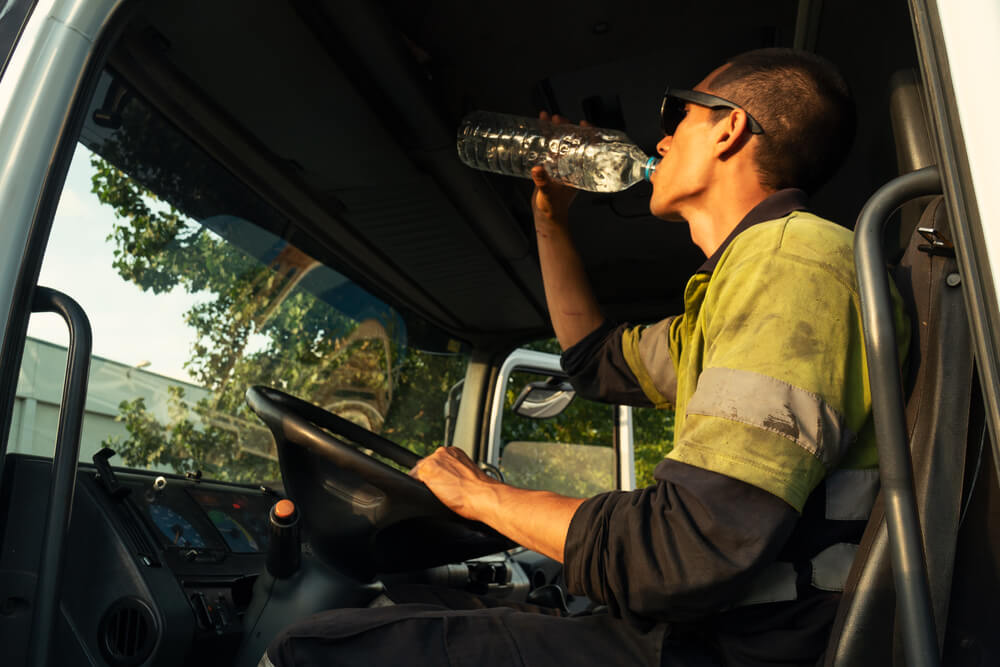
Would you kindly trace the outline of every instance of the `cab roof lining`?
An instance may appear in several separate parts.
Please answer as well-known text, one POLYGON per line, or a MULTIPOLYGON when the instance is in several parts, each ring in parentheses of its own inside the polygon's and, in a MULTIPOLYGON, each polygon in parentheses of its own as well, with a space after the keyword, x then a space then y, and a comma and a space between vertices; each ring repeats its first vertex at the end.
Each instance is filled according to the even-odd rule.
MULTIPOLYGON (((454 152, 454 128, 463 112, 477 107, 532 115, 541 105, 574 117, 619 120, 642 148, 651 153, 658 138, 651 114, 666 82, 690 85, 733 52, 774 44, 791 44, 798 4, 793 0, 737 5, 705 3, 579 2, 572 10, 518 1, 470 11, 463 2, 294 1, 289 3, 183 0, 140 5, 110 59, 113 68, 185 133, 294 222, 293 239, 386 298, 475 345, 507 345, 550 334, 531 224, 528 182, 483 174, 461 166, 454 152), (672 30, 673 25, 703 26, 697 30, 672 30)), ((648 216, 648 189, 643 185, 613 196, 582 194, 575 205, 573 233, 600 304, 611 318, 642 321, 679 306, 684 281, 703 259, 683 225, 664 223, 648 216)))

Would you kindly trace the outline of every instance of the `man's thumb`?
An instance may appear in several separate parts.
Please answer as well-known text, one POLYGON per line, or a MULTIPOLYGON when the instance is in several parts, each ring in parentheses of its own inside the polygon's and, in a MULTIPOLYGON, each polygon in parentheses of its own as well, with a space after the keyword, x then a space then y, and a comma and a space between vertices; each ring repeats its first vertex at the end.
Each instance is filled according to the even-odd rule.
POLYGON ((542 166, 536 166, 531 169, 531 177, 535 185, 536 186, 542 188, 548 185, 550 181, 546 172, 542 166))

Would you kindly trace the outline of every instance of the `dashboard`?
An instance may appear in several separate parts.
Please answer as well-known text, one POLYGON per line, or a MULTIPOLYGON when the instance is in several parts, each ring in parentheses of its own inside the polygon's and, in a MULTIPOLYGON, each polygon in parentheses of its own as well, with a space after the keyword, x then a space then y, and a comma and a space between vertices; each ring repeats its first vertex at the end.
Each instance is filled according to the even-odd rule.
MULTIPOLYGON (((266 488, 191 479, 181 476, 79 464, 61 587, 62 608, 72 632, 54 644, 52 664, 90 664, 164 666, 255 665, 270 638, 291 622, 324 609, 367 605, 383 585, 420 583, 457 588, 524 601, 531 588, 543 587, 557 578, 557 564, 530 553, 500 554, 424 570, 397 573, 374 582, 356 581, 324 565, 303 541, 300 570, 280 582, 266 573, 267 549, 271 533, 269 510, 281 495, 266 488)), ((0 529, 0 586, 15 612, 34 596, 34 573, 44 551, 41 512, 49 498, 51 460, 16 453, 8 456, 0 477, 0 511, 9 519, 0 529)), ((6 648, 3 664, 27 664, 23 638, 31 634, 31 613, 0 614, 0 641, 6 648)))
POLYGON ((93 489, 96 501, 105 508, 127 550, 131 551, 163 619, 173 616, 172 628, 190 636, 183 664, 227 664, 233 657, 247 628, 246 614, 252 600, 255 581, 264 570, 269 536, 269 510, 281 495, 262 486, 255 487, 120 469, 112 472, 119 491, 111 493, 99 474, 88 474, 81 465, 80 482, 93 489))
POLYGON ((122 486, 131 490, 130 499, 163 549, 190 549, 243 554, 254 554, 266 551, 268 539, 268 514, 270 506, 279 498, 260 491, 237 487, 224 487, 207 483, 192 483, 186 480, 167 480, 164 476, 151 480, 123 480, 122 486))

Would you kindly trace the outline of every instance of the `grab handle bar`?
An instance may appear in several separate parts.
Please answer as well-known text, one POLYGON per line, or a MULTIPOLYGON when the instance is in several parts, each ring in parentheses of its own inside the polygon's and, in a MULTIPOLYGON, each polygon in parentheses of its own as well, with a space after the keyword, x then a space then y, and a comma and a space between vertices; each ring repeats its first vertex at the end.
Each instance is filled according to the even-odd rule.
POLYGON ((942 188, 938 168, 930 166, 896 178, 879 189, 866 203, 859 216, 855 231, 855 260, 860 296, 879 460, 879 468, 891 557, 906 663, 910 667, 936 667, 940 662, 926 563, 922 547, 921 528, 916 507, 911 459, 906 435, 905 412, 888 277, 882 244, 885 225, 893 211, 905 202, 921 196, 940 193, 942 188))
POLYGON ((91 326, 83 309, 69 296, 50 288, 36 287, 32 312, 55 312, 63 318, 69 329, 68 360, 59 415, 57 437, 52 469, 35 596, 35 604, 29 648, 29 664, 35 667, 48 667, 50 649, 58 617, 65 544, 73 502, 92 346, 91 326))

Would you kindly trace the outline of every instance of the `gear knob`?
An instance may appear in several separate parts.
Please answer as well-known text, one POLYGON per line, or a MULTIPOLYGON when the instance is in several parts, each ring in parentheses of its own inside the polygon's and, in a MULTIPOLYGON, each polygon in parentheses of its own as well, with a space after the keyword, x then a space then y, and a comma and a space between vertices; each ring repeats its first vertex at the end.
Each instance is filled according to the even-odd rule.
POLYGON ((301 543, 298 511, 294 503, 286 498, 275 503, 271 508, 269 514, 269 540, 266 557, 266 566, 269 573, 276 578, 286 578, 298 571, 301 563, 301 543))

